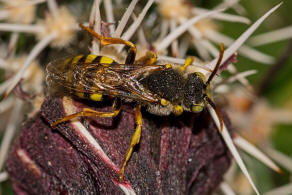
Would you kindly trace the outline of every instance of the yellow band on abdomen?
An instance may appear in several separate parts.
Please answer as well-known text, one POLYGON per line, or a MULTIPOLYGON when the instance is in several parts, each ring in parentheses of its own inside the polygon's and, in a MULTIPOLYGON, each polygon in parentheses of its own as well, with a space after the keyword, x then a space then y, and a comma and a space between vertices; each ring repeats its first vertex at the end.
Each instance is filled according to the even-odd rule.
POLYGON ((94 101, 101 101, 102 99, 102 94, 98 93, 95 93, 90 95, 90 99, 94 101))

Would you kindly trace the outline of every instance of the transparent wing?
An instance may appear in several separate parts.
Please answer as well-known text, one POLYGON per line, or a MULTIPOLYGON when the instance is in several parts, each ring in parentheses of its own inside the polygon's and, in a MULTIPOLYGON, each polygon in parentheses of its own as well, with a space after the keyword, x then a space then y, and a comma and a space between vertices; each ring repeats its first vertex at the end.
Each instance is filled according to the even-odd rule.
POLYGON ((84 86, 78 89, 72 86, 72 82, 68 82, 68 71, 73 71, 64 68, 65 59, 61 60, 57 60, 52 62, 47 65, 47 76, 46 81, 50 89, 54 89, 59 90, 65 89, 71 91, 86 93, 95 93, 101 90, 104 94, 111 95, 118 95, 123 97, 127 97, 136 96, 136 99, 151 101, 155 100, 151 98, 151 94, 147 93, 145 89, 138 83, 137 78, 142 75, 166 67, 163 65, 146 65, 148 66, 133 64, 109 64, 93 63, 89 63, 75 64, 83 68, 73 70, 76 71, 93 70, 92 74, 97 74, 93 76, 93 75, 79 79, 77 85, 84 86), (100 77, 107 78, 102 80, 100 77))

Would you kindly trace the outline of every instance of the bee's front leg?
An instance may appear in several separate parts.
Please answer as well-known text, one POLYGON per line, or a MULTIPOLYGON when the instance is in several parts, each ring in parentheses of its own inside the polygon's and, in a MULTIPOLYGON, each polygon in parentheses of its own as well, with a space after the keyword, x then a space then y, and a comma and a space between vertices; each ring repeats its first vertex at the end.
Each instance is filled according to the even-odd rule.
POLYGON ((181 66, 180 69, 183 73, 184 72, 188 66, 192 64, 194 60, 194 57, 190 56, 191 57, 187 57, 187 59, 185 61, 184 65, 181 66))

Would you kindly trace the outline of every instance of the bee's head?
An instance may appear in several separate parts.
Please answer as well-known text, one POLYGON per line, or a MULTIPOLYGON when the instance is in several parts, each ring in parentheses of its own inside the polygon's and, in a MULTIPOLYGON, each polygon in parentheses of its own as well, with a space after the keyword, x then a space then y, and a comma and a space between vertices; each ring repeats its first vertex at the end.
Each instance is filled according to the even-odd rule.
MULTIPOLYGON (((223 126, 223 122, 222 117, 220 113, 211 99, 209 90, 210 88, 210 84, 217 72, 221 63, 223 57, 224 49, 223 44, 221 44, 220 47, 220 53, 219 58, 215 67, 208 79, 206 82, 205 76, 202 73, 196 72, 188 74, 183 91, 183 99, 182 106, 191 111, 197 113, 202 111, 204 107, 204 105, 208 104, 213 107, 213 108, 216 112, 220 122, 220 130, 222 130, 223 126)), ((173 112, 177 112, 176 107, 173 112)))
POLYGON ((184 95, 183 102, 182 102, 184 107, 193 112, 201 112, 203 109, 204 103, 204 99, 207 93, 207 87, 205 83, 205 78, 203 74, 199 72, 195 72, 195 73, 188 74, 184 88, 184 95))

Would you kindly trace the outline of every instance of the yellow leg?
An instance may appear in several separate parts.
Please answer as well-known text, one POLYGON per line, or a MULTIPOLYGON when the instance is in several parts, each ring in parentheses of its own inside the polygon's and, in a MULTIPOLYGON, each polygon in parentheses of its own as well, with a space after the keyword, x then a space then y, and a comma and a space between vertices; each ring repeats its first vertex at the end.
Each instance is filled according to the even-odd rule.
POLYGON ((152 65, 156 62, 157 58, 157 54, 156 53, 152 51, 148 51, 145 56, 144 56, 140 58, 136 61, 135 60, 135 64, 148 65, 152 65))
POLYGON ((104 46, 114 44, 122 44, 126 45, 130 47, 126 60, 125 64, 133 64, 135 60, 136 52, 136 47, 133 43, 126 40, 125 40, 118 38, 109 37, 105 37, 95 32, 92 28, 88 27, 83 26, 85 25, 80 24, 80 27, 84 30, 88 32, 92 35, 99 40, 100 40, 102 46, 104 46))
POLYGON ((183 107, 179 105, 178 105, 174 106, 174 108, 173 113, 178 116, 182 114, 183 112, 183 107))
POLYGON ((183 73, 189 65, 193 63, 194 59, 194 57, 187 57, 187 59, 185 61, 184 65, 180 67, 180 69, 183 73))
POLYGON ((66 116, 56 121, 51 125, 53 128, 57 125, 63 122, 65 122, 71 120, 71 119, 83 116, 90 117, 99 117, 103 118, 108 117, 114 117, 118 115, 121 109, 121 103, 117 109, 116 107, 116 103, 115 101, 112 107, 113 108, 112 112, 101 112, 93 110, 89 108, 85 108, 80 112, 66 116))
POLYGON ((119 176, 119 180, 122 181, 123 181, 124 171, 128 161, 130 158, 132 154, 134 146, 138 144, 140 140, 141 134, 142 122, 141 105, 139 105, 135 108, 135 112, 136 126, 137 124, 136 130, 132 137, 130 146, 127 151, 125 158, 125 159, 122 166, 120 170, 119 176))

